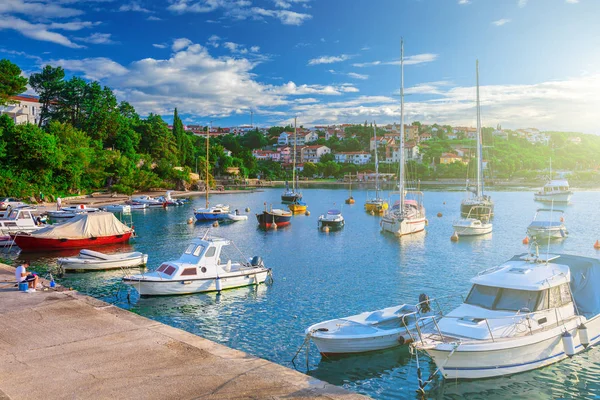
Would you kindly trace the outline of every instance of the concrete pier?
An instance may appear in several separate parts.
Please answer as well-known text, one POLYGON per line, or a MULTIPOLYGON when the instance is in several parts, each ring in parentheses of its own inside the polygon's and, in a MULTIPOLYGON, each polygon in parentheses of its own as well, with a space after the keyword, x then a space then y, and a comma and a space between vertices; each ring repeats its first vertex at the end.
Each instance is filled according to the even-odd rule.
POLYGON ((184 331, 154 321, 76 292, 59 289, 55 291, 20 292, 7 282, 14 281, 14 268, 0 264, 0 399, 211 399, 310 399, 360 399, 365 397, 312 378, 299 372, 227 347, 184 331))

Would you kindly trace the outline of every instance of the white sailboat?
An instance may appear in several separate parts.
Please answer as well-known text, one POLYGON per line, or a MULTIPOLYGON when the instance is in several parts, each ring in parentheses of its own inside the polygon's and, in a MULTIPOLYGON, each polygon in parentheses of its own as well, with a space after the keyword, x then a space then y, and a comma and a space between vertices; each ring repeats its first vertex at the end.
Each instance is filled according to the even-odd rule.
POLYGON ((400 155, 398 185, 398 192, 391 195, 398 194, 399 200, 395 202, 391 208, 387 210, 381 221, 381 227, 383 232, 390 232, 398 236, 402 236, 424 231, 426 223, 426 213, 422 203, 423 193, 419 191, 405 191, 405 184, 404 133, 404 77, 403 40, 401 43, 401 119, 400 142, 400 155))
POLYGON ((570 200, 573 193, 570 189, 568 181, 566 179, 562 179, 552 180, 552 160, 550 157, 550 175, 549 180, 544 186, 541 191, 534 193, 534 200, 539 202, 568 203, 570 200))
POLYGON ((477 212, 477 210, 484 210, 480 207, 485 207, 491 209, 491 217, 494 213, 494 204, 490 196, 484 194, 483 165, 482 142, 480 105, 479 86, 479 65, 477 59, 476 64, 476 98, 477 120, 477 174, 476 178, 477 180, 475 189, 467 186, 467 190, 471 193, 470 197, 461 202, 461 216, 465 217, 471 214, 471 216, 476 218, 480 216, 477 212))
POLYGON ((374 214, 381 215, 387 210, 389 206, 387 202, 381 198, 379 194, 380 190, 379 185, 379 175, 378 146, 376 131, 376 123, 373 127, 374 131, 375 153, 375 167, 376 171, 375 176, 375 197, 367 200, 365 203, 365 211, 369 212, 374 214))

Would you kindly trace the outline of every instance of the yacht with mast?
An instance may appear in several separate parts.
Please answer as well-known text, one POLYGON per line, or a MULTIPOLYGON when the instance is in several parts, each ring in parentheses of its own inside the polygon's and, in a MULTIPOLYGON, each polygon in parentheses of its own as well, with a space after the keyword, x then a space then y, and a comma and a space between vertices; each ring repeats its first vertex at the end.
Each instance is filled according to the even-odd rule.
MULTIPOLYGON (((296 169, 295 165, 296 159, 297 132, 297 127, 296 123, 297 119, 296 117, 294 120, 294 135, 293 158, 292 181, 292 189, 290 189, 287 180, 286 183, 286 188, 284 192, 281 196, 282 203, 287 204, 291 204, 299 202, 302 198, 302 194, 297 191, 296 179, 296 169)), ((306 206, 304 208, 306 211, 306 206)))
POLYGON ((426 221, 425 209, 422 204, 423 193, 419 191, 405 191, 405 168, 404 145, 404 58, 403 60, 404 51, 403 40, 401 46, 401 120, 400 141, 399 150, 400 156, 398 180, 398 192, 391 193, 391 196, 398 195, 399 200, 395 202, 391 208, 387 210, 380 223, 383 232, 390 232, 398 236, 402 236, 423 231, 425 229, 426 221))
POLYGON ((476 218, 494 214, 494 204, 490 196, 484 194, 483 162, 482 145, 481 121, 479 88, 479 65, 477 59, 476 64, 476 82, 477 86, 476 93, 477 125, 477 147, 476 187, 469 187, 467 180, 467 191, 471 193, 470 197, 461 201, 461 217, 471 216, 476 218), (479 210, 487 210, 484 215, 479 215, 479 210))
POLYGON ((296 147, 297 139, 296 141, 297 133, 297 118, 295 118, 294 127, 294 134, 295 138, 294 141, 293 162, 292 175, 292 192, 300 196, 301 197, 295 197, 288 206, 289 210, 293 213, 302 213, 306 212, 307 208, 307 204, 301 201, 302 195, 297 191, 298 187, 298 175, 296 172, 296 147))
POLYGON ((194 215, 198 221, 204 221, 223 220, 227 219, 230 212, 228 205, 218 204, 211 207, 209 205, 209 192, 210 188, 209 175, 209 143, 210 129, 209 127, 206 137, 206 163, 205 167, 206 171, 205 178, 205 208, 194 210, 194 215))
POLYGON ((354 204, 355 202, 355 200, 352 195, 352 174, 349 174, 349 196, 345 201, 346 204, 354 204))
POLYGON ((379 173, 378 150, 378 145, 376 131, 376 123, 373 126, 374 131, 375 153, 375 167, 376 171, 375 176, 375 197, 367 200, 364 207, 367 212, 379 215, 382 215, 388 208, 388 204, 385 200, 381 199, 379 194, 380 190, 379 185, 379 173))

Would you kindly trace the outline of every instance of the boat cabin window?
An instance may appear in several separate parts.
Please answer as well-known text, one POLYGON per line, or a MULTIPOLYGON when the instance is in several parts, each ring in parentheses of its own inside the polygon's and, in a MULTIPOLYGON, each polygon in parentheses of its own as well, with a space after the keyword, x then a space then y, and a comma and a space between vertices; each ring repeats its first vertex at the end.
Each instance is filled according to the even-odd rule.
POLYGON ((184 253, 187 254, 191 254, 195 247, 195 244, 189 244, 184 253))
POLYGON ((205 257, 214 257, 214 256, 216 252, 216 248, 211 246, 207 251, 205 257))
POLYGON ((162 264, 157 270, 157 272, 162 272, 166 269, 168 265, 166 264, 162 264))
POLYGON ((199 256, 201 254, 205 247, 202 245, 198 245, 194 251, 193 254, 195 256, 199 256))
POLYGON ((197 275, 197 272, 195 267, 193 268, 186 268, 181 272, 181 276, 186 276, 197 275))
POLYGON ((27 219, 31 218, 29 212, 21 212, 19 216, 19 219, 27 219))
POLYGON ((570 291, 568 285, 566 283, 559 286, 553 287, 549 289, 549 308, 555 308, 560 307, 569 303, 572 301, 570 291))
POLYGON ((162 264, 157 270, 157 272, 161 272, 167 275, 171 275, 175 272, 176 268, 167 264, 162 264))
POLYGON ((535 311, 544 308, 542 304, 538 301, 541 295, 541 291, 532 291, 512 289, 493 287, 481 285, 474 285, 465 302, 465 303, 477 306, 491 310, 516 311, 527 309, 531 311, 535 311))

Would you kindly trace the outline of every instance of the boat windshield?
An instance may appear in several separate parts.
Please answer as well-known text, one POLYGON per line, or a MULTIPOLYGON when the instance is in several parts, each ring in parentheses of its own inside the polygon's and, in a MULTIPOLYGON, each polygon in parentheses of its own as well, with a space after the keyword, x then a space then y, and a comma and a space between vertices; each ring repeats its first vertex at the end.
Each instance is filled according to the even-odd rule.
POLYGON ((538 307, 544 308, 538 300, 541 292, 493 287, 475 284, 464 303, 492 310, 513 311, 525 310, 536 311, 538 307))

